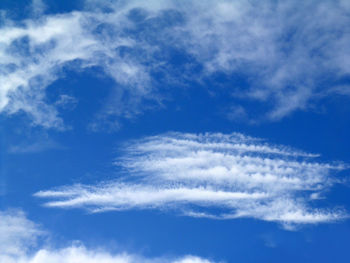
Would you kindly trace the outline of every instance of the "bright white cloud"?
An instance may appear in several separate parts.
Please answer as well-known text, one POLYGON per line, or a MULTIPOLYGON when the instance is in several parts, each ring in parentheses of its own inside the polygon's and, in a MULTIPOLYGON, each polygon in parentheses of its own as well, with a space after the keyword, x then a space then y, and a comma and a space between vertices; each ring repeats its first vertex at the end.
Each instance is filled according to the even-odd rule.
POLYGON ((236 133, 228 135, 219 133, 193 134, 170 133, 164 135, 154 136, 134 141, 127 146, 124 155, 116 160, 116 165, 121 166, 127 173, 126 177, 113 182, 105 182, 96 186, 76 185, 35 193, 37 197, 54 199, 44 204, 49 207, 74 208, 84 208, 94 212, 110 210, 145 209, 171 209, 189 216, 228 219, 247 217, 279 222, 288 227, 299 224, 329 222, 348 217, 344 211, 319 207, 315 197, 327 190, 338 180, 330 174, 347 168, 340 164, 336 165, 311 161, 318 156, 282 146, 269 144, 263 141, 236 133))
POLYGON ((49 234, 43 232, 37 224, 27 219, 23 212, 19 210, 13 211, 0 211, 0 263, 63 263, 61 262, 70 263, 134 263, 138 262, 155 263, 165 262, 174 263, 211 263, 212 261, 198 257, 192 256, 187 256, 179 258, 159 258, 151 259, 132 254, 124 253, 111 253, 99 248, 89 249, 76 242, 72 245, 58 249, 50 248, 47 244, 43 247, 38 245, 37 241, 41 236, 49 234))
MULTIPOLYGON (((188 79, 201 81, 217 72, 242 76, 247 82, 248 87, 230 87, 235 98, 244 99, 249 98, 266 104, 271 109, 264 113, 266 118, 277 120, 296 110, 304 110, 321 98, 341 93, 334 88, 336 82, 337 89, 342 89, 338 82, 350 73, 349 45, 350 35, 346 28, 350 22, 349 5, 342 1, 316 1, 301 3, 290 1, 277 2, 273 1, 185 1, 181 4, 176 4, 172 1, 148 1, 146 5, 143 1, 103 2, 109 8, 102 8, 101 1, 86 1, 86 9, 65 14, 36 16, 25 20, 19 25, 6 19, 0 31, 0 110, 12 114, 23 111, 30 115, 35 125, 60 128, 64 127, 55 103, 47 100, 46 88, 63 75, 64 68, 83 70, 90 67, 100 67, 107 76, 115 80, 117 87, 112 98, 106 104, 97 118, 106 119, 110 116, 123 116, 129 118, 141 112, 144 98, 156 104, 167 84, 184 84, 188 79), (170 49, 180 52, 192 60, 176 65, 171 63, 170 49), (200 65, 204 69, 194 71, 192 65, 200 65)), ((45 10, 42 1, 33 1, 34 11, 38 15, 45 10)), ((249 118, 250 110, 241 108, 245 114, 245 118, 249 118)))

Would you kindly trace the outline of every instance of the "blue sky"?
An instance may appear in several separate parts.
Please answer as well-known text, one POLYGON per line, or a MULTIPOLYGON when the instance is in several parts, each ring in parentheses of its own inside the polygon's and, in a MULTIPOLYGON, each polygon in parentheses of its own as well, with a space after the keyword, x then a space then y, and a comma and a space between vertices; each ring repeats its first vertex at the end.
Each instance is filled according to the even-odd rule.
POLYGON ((348 1, 235 1, 101 1, 92 0, 62 1, 16 1, 2 0, 0 7, 0 263, 74 262, 109 263, 157 262, 188 263, 241 262, 348 262, 350 237, 349 213, 350 209, 349 171, 350 95, 350 5, 348 1))

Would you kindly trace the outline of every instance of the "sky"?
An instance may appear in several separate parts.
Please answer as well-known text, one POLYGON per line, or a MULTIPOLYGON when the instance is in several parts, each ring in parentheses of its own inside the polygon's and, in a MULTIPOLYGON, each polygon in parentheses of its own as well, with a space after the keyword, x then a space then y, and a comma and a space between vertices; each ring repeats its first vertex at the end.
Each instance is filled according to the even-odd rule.
POLYGON ((153 1, 41 0, 1 0, 0 5, 0 263, 59 263, 135 263, 310 262, 349 262, 350 226, 350 150, 350 2, 346 0, 299 1, 285 0, 178 1, 162 0, 153 1))

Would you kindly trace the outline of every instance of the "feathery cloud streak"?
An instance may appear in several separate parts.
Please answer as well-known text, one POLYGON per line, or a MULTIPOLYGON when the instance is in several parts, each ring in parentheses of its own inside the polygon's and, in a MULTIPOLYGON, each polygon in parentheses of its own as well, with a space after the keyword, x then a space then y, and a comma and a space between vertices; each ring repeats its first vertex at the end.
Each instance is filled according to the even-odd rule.
MULTIPOLYGON (((346 1, 310 1, 299 3, 292 1, 256 1, 250 2, 238 1, 185 1, 180 4, 170 1, 150 1, 146 4, 140 1, 132 1, 100 4, 95 1, 87 1, 85 10, 62 14, 37 16, 17 22, 5 19, 0 31, 0 111, 12 114, 22 111, 27 112, 36 126, 64 128, 56 102, 47 99, 47 86, 64 75, 64 69, 79 70, 97 67, 116 82, 114 97, 108 102, 100 115, 101 120, 111 115, 129 117, 141 113, 144 100, 156 103, 161 99, 164 87, 171 83, 180 85, 195 81, 204 81, 216 73, 233 74, 246 78, 247 87, 230 87, 231 93, 238 99, 251 99, 266 104, 269 109, 262 117, 274 120, 280 119, 296 110, 305 109, 320 99, 333 94, 348 94, 342 89, 349 89, 340 82, 350 73, 349 45, 350 35, 346 28, 350 22, 349 7, 346 1), (186 59, 182 62, 172 63, 172 51, 180 52, 186 59)), ((240 108, 249 117, 249 109, 240 108)))
POLYGON ((279 222, 287 228, 297 224, 317 223, 335 221, 347 216, 344 211, 314 207, 317 197, 330 188, 337 180, 329 174, 346 168, 343 164, 335 165, 311 161, 316 155, 277 145, 272 145, 257 139, 235 133, 228 135, 218 133, 194 134, 170 133, 134 141, 127 146, 124 155, 116 160, 116 165, 121 166, 127 173, 127 177, 111 182, 106 182, 93 186, 79 184, 36 193, 36 197, 55 199, 44 204, 49 207, 74 208, 85 208, 95 213, 110 210, 145 209, 171 209, 188 216, 227 219, 243 217, 279 222))
POLYGON ((100 248, 90 249, 87 248, 77 242, 64 248, 56 249, 48 246, 40 247, 36 241, 44 236, 50 234, 44 232, 37 224, 27 219, 24 213, 20 210, 15 211, 0 211, 0 263, 59 263, 63 262, 68 263, 132 263, 140 262, 153 263, 165 262, 172 263, 212 263, 213 261, 194 256, 187 256, 175 259, 165 258, 159 258, 151 259, 132 254, 124 253, 114 254, 100 248))

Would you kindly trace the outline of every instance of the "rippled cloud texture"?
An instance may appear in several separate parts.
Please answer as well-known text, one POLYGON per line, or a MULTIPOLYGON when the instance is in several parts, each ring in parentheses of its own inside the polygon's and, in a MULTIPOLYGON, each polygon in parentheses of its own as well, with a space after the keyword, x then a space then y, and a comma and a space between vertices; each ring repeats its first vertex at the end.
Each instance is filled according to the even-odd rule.
POLYGON ((338 180, 332 175, 346 166, 317 162, 312 160, 318 156, 279 145, 272 145, 260 140, 235 133, 228 135, 218 133, 194 134, 170 133, 134 141, 127 146, 123 157, 117 159, 115 164, 122 167, 128 173, 125 178, 92 186, 78 184, 36 193, 36 197, 55 199, 44 204, 49 207, 72 208, 84 208, 94 212, 111 210, 146 209, 174 210, 188 216, 214 218, 218 219, 251 218, 282 223, 286 229, 301 224, 309 224, 336 221, 348 216, 340 209, 313 207, 317 200, 338 180))
MULTIPOLYGON (((99 122, 109 120, 112 116, 130 118, 143 112, 148 104, 159 105, 164 97, 167 86, 177 87, 210 81, 217 74, 239 77, 244 81, 239 85, 233 84, 225 89, 232 98, 232 117, 245 116, 252 119, 251 110, 240 104, 246 100, 266 105, 261 117, 255 115, 253 119, 278 120, 297 110, 307 110, 315 107, 320 100, 337 94, 349 96, 350 88, 343 81, 350 72, 350 35, 347 28, 350 23, 350 6, 348 1, 240 1, 118 1, 114 2, 86 1, 83 10, 62 14, 33 16, 18 22, 5 17, 0 26, 0 111, 10 115, 20 112, 26 112, 34 124, 49 128, 66 129, 61 114, 62 109, 58 106, 60 99, 47 98, 47 88, 57 80, 62 78, 67 70, 79 71, 98 68, 105 76, 115 82, 115 88, 111 96, 96 114, 96 120, 91 120, 91 127, 95 129, 99 122)), ((35 14, 45 9, 37 3, 34 7, 35 14)), ((215 93, 218 87, 210 87, 210 92, 215 93)))

